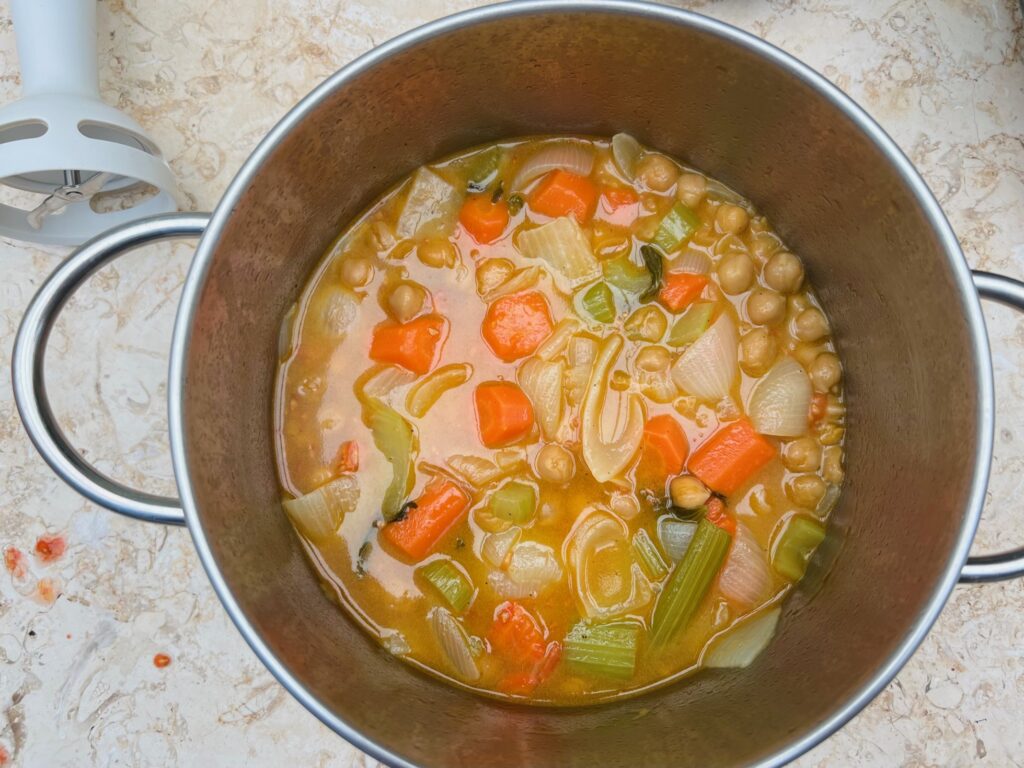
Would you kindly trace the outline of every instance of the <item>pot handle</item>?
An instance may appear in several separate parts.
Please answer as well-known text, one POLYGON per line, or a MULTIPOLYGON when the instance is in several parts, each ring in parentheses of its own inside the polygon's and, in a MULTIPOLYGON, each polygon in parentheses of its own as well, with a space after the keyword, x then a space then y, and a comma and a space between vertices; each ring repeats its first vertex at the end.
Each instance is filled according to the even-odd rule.
MULTIPOLYGON (((1007 552, 970 557, 961 572, 960 583, 992 582, 1024 576, 1024 547, 1007 552)), ((1024 282, 1004 276, 981 271, 973 271, 974 284, 981 298, 994 301, 1024 313, 1024 282)))
POLYGON ((44 376, 44 356, 49 336, 60 312, 73 294, 94 272, 134 248, 161 240, 200 237, 211 217, 204 213, 174 213, 135 221, 108 231, 76 249, 50 276, 32 299, 19 328, 12 356, 12 373, 14 396, 21 419, 30 438, 43 458, 56 473, 75 490, 98 505, 135 519, 166 524, 184 525, 186 519, 179 500, 135 490, 106 476, 85 460, 68 441, 54 416, 48 398, 44 376))

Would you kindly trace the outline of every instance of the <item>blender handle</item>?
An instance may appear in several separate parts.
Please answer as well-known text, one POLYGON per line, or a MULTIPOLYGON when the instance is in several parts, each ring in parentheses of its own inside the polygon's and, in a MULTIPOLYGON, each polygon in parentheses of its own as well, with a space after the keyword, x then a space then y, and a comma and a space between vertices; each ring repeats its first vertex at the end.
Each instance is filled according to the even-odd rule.
POLYGON ((210 214, 184 213, 158 216, 126 224, 99 236, 74 251, 53 273, 34 296, 25 313, 17 334, 12 359, 13 390, 18 410, 28 435, 43 458, 60 477, 79 493, 99 505, 129 517, 145 521, 179 525, 185 524, 185 517, 179 500, 138 491, 107 477, 83 458, 70 443, 58 424, 49 403, 44 376, 44 359, 48 339, 59 314, 72 295, 94 272, 136 247, 163 240, 200 237, 208 224, 210 214))
MULTIPOLYGON (((1024 547, 1015 550, 994 554, 969 557, 962 571, 959 579, 961 583, 973 583, 998 581, 1024 576, 1024 547)), ((973 271, 974 284, 981 299, 991 300, 1024 313, 1024 282, 1004 276, 980 271, 973 271)))
POLYGON ((21 72, 23 97, 57 94, 74 94, 100 99, 97 60, 97 0, 11 0, 11 15, 16 34, 17 49, 21 72))

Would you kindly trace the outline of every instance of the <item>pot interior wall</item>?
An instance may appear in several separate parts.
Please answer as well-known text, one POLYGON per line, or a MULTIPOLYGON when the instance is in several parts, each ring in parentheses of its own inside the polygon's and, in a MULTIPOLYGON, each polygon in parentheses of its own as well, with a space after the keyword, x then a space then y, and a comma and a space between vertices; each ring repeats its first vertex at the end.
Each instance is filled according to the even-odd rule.
POLYGON ((962 299, 945 254, 917 202, 878 148, 811 86, 733 42, 687 25, 604 12, 576 11, 491 20, 409 46, 337 87, 282 141, 243 193, 218 240, 196 311, 186 367, 184 431, 195 502, 218 568, 249 621, 287 669, 338 717, 403 758, 427 765, 689 766, 745 764, 782 748, 830 715, 874 674, 913 627, 948 563, 966 508, 978 431, 975 417, 978 398, 962 299), (849 403, 848 482, 827 540, 803 586, 788 600, 778 636, 768 652, 746 671, 710 674, 611 706, 559 711, 506 706, 450 688, 390 658, 323 597, 279 506, 273 461, 271 403, 279 321, 331 239, 354 214, 413 167, 456 149, 500 137, 559 132, 610 134, 621 129, 733 185, 760 205, 803 259, 835 325, 847 372, 849 403))

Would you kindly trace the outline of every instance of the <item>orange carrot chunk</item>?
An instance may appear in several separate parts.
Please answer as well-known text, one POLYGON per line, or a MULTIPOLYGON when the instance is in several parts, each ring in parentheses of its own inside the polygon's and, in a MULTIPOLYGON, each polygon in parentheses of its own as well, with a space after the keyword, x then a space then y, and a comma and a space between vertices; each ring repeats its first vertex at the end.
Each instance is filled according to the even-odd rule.
POLYGON ((613 212, 622 207, 636 204, 640 200, 637 194, 633 189, 626 187, 605 187, 602 192, 602 198, 606 209, 613 212))
POLYGON ((349 440, 342 443, 337 450, 334 461, 334 469, 337 474, 352 473, 357 471, 359 466, 359 451, 358 442, 349 440))
POLYGON ((718 498, 713 497, 706 503, 706 517, 709 522, 733 536, 735 536, 736 530, 736 523, 734 519, 727 514, 724 503, 718 498))
POLYGON ((550 335, 553 326, 547 301, 540 292, 533 291, 501 297, 489 306, 483 322, 482 334, 490 349, 503 361, 510 362, 533 353, 540 343, 550 335))
POLYGON ((682 472, 689 452, 689 445, 685 433, 679 424, 671 415, 663 414, 647 421, 644 428, 644 445, 647 452, 658 460, 665 475, 676 475, 682 472))
POLYGON ((533 408, 528 396, 517 386, 511 382, 484 382, 477 387, 474 393, 474 401, 478 428, 481 440, 485 446, 493 448, 507 445, 524 437, 531 430, 534 420, 533 408))
POLYGON ((438 360, 449 329, 448 321, 444 317, 437 315, 426 315, 403 324, 390 320, 384 321, 375 327, 369 353, 370 358, 379 363, 396 364, 420 376, 430 371, 438 360))
POLYGON ((677 313, 691 304, 699 297, 709 280, 706 275, 676 272, 664 275, 664 285, 659 293, 659 299, 671 312, 677 313))
POLYGON ((749 478, 776 455, 776 449, 767 439, 756 433, 748 420, 744 418, 727 425, 714 434, 700 446, 690 459, 688 469, 710 488, 726 495, 733 493, 744 485, 749 478))
POLYGON ((814 393, 809 410, 809 423, 813 425, 819 422, 825 415, 827 407, 827 395, 823 393, 814 393))
POLYGON ((490 244, 500 238, 509 223, 509 209, 507 203, 503 200, 493 202, 489 194, 479 194, 468 197, 461 208, 459 219, 463 227, 474 239, 478 244, 490 244))
POLYGON ((409 510, 405 517, 388 524, 382 529, 381 536, 412 560, 422 560, 437 544, 462 518, 470 503, 470 498, 460 485, 438 474, 425 488, 415 503, 415 508, 409 510))
POLYGON ((588 178, 559 169, 551 172, 545 176, 531 192, 528 197, 529 205, 534 211, 555 218, 572 214, 580 224, 586 223, 593 215, 596 209, 598 194, 597 188, 588 178))

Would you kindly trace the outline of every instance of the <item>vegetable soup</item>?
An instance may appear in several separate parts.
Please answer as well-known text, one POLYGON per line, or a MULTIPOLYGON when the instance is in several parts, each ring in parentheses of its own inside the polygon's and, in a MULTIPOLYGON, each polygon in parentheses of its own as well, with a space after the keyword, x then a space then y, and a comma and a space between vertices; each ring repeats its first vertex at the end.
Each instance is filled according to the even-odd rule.
POLYGON ((827 319, 806 280, 802 264, 750 203, 722 184, 620 134, 611 139, 533 138, 484 146, 419 169, 370 207, 333 244, 283 325, 275 420, 283 504, 328 595, 352 614, 388 651, 447 680, 488 694, 539 703, 580 704, 625 695, 707 667, 745 667, 767 646, 779 616, 779 599, 803 576, 843 482, 844 409, 841 368, 827 319))

